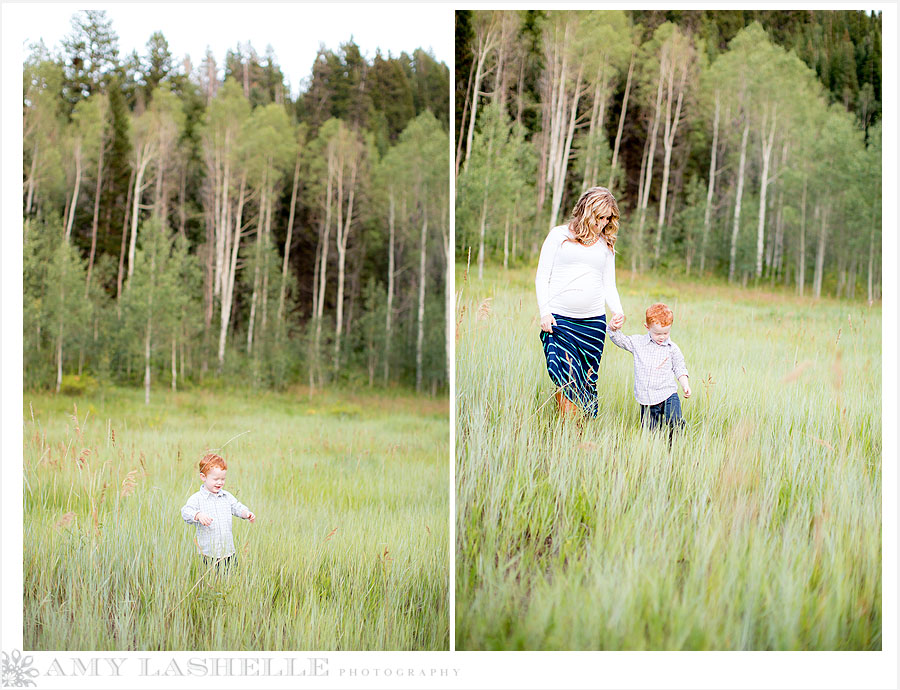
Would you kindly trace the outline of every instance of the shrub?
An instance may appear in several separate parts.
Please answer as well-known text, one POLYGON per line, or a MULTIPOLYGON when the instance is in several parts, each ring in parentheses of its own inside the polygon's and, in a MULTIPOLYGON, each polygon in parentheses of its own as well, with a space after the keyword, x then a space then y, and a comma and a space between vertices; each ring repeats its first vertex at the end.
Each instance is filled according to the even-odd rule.
POLYGON ((82 375, 64 375, 61 382, 60 393, 67 395, 78 396, 85 394, 91 394, 95 392, 98 386, 97 380, 93 377, 89 375, 84 374, 82 375))

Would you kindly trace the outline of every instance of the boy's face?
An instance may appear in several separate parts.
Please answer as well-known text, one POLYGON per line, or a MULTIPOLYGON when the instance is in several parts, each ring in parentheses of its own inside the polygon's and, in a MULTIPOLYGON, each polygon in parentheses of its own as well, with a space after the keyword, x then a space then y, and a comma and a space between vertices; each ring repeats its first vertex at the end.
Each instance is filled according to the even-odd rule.
POLYGON ((657 323, 655 323, 648 325, 645 322, 644 326, 648 329, 651 339, 656 343, 661 345, 668 339, 671 328, 671 325, 667 326, 663 326, 657 323))
POLYGON ((200 474, 204 486, 210 493, 218 493, 223 486, 224 486, 227 470, 217 467, 212 467, 207 474, 201 473, 200 474))

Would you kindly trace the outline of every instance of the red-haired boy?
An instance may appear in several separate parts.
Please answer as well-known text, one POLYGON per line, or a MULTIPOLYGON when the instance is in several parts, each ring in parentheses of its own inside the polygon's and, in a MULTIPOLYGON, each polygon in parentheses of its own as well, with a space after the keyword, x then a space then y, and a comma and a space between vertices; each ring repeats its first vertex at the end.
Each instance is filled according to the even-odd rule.
POLYGON ((646 334, 624 335, 619 328, 610 327, 609 334, 611 340, 619 347, 632 353, 634 360, 634 395, 641 408, 641 425, 653 429, 664 423, 669 426, 669 438, 670 444, 673 430, 684 425, 676 380, 681 383, 686 400, 691 394, 688 373, 683 355, 679 347, 668 338, 674 319, 673 311, 663 303, 655 303, 646 310, 645 322, 646 334))
POLYGON ((185 523, 197 525, 197 541, 204 564, 208 566, 211 561, 215 562, 217 571, 221 561, 227 569, 235 553, 235 548, 232 533, 232 515, 255 522, 255 515, 231 494, 223 489, 227 471, 227 464, 221 456, 209 452, 199 463, 200 477, 203 483, 199 491, 189 497, 187 504, 180 510, 185 523))

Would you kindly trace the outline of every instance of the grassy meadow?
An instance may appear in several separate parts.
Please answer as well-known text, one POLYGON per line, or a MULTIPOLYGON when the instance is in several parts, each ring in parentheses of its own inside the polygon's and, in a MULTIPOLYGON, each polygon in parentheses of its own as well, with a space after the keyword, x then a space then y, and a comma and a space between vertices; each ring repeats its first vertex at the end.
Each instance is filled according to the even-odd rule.
POLYGON ((440 650, 449 648, 448 411, 446 399, 419 398, 403 393, 298 392, 291 394, 243 392, 156 392, 146 408, 140 391, 112 390, 86 398, 24 393, 24 648, 40 650, 305 650, 440 650), (197 464, 206 448, 219 449, 230 465, 225 487, 258 516, 255 523, 233 519, 238 566, 225 577, 201 569, 192 526, 181 520, 180 509, 200 485, 197 464))
POLYGON ((642 432, 633 391, 632 357, 607 340, 599 377, 599 418, 579 423, 559 418, 541 347, 532 268, 505 271, 491 267, 480 282, 472 272, 457 275, 456 407, 456 649, 749 650, 881 650, 881 467, 881 305, 795 298, 785 293, 619 273, 617 283, 626 313, 625 334, 643 332, 643 311, 654 301, 665 301, 676 313, 670 337, 684 351, 694 395, 682 401, 687 427, 669 452, 664 434, 642 432))

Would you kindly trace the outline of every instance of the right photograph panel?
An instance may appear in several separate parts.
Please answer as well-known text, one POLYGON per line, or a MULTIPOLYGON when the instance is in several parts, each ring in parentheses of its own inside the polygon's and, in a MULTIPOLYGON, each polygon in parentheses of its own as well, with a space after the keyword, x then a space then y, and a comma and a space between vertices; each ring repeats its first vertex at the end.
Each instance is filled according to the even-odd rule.
POLYGON ((455 645, 458 650, 878 650, 882 648, 882 325, 881 12, 864 11, 624 11, 462 10, 456 12, 455 174, 456 178, 456 564, 455 645))

